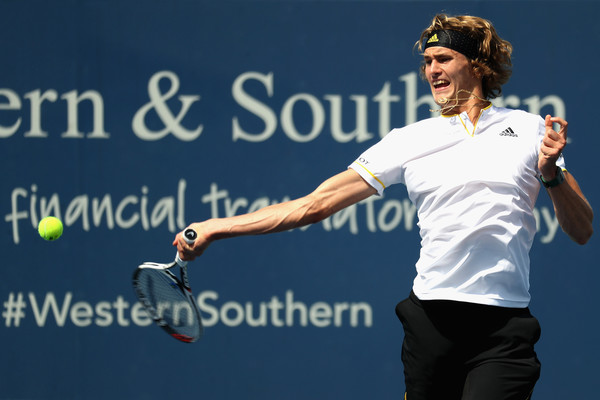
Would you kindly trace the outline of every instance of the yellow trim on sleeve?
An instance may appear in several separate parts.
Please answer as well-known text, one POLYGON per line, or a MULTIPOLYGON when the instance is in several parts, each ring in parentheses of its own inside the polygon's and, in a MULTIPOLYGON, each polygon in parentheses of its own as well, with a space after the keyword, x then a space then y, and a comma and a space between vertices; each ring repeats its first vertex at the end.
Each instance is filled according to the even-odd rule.
POLYGON ((370 171, 363 165, 362 164, 357 162, 358 161, 354 161, 354 163, 360 166, 370 175, 378 182, 379 182, 384 189, 386 188, 385 184, 379 179, 370 171))

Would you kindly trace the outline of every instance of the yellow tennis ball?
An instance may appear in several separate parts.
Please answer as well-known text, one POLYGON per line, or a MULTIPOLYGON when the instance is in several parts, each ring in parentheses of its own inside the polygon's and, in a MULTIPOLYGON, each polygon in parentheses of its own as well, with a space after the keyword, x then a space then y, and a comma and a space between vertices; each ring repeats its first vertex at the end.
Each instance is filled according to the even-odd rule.
POLYGON ((58 239, 62 235, 63 231, 63 226, 62 222, 58 218, 51 216, 43 218, 39 223, 38 228, 39 235, 44 239, 48 241, 52 241, 58 239))

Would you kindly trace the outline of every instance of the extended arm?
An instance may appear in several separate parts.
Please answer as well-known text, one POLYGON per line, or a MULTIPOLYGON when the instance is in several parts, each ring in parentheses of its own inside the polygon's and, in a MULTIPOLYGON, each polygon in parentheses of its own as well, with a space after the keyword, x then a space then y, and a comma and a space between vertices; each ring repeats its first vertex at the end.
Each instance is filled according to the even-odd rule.
MULTIPOLYGON (((580 244, 586 244, 593 232, 592 222, 593 218, 593 211, 574 177, 569 172, 564 172, 565 180, 562 184, 547 189, 553 204, 557 219, 562 229, 571 239, 580 244)), ((548 182, 555 178, 557 172, 556 161, 566 144, 567 130, 567 122, 560 118, 552 117, 548 115, 545 120, 546 132, 541 145, 538 161, 538 167, 542 174, 543 179, 548 182), (562 127, 558 132, 554 131, 552 123, 557 123, 562 127)))
POLYGON ((252 213, 226 218, 209 219, 203 222, 192 224, 188 227, 193 229, 198 233, 198 237, 193 246, 188 245, 182 238, 180 232, 176 237, 173 243, 177 248, 181 258, 185 260, 191 260, 202 253, 213 241, 221 239, 247 235, 257 235, 278 232, 292 229, 321 221, 331 215, 376 193, 376 190, 367 183, 353 170, 349 169, 323 182, 315 191, 298 199, 269 206, 252 213))

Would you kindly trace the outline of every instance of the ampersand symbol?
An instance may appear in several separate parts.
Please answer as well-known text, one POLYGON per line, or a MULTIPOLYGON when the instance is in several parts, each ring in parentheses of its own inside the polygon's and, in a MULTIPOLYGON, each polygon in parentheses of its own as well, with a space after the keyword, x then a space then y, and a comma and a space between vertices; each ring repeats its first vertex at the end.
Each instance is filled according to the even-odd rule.
POLYGON ((160 71, 153 75, 149 81, 148 86, 148 94, 151 101, 139 109, 134 116, 132 123, 132 129, 137 136, 144 140, 152 141, 161 139, 171 133, 179 139, 183 141, 191 141, 196 139, 202 132, 204 126, 200 125, 194 130, 188 130, 181 125, 182 120, 188 112, 191 105, 200 99, 200 96, 192 95, 183 95, 177 96, 183 106, 175 117, 165 102, 174 96, 179 89, 179 79, 177 75, 170 71, 160 71), (158 131, 149 130, 145 123, 145 115, 152 109, 154 109, 164 125, 164 128, 158 131), (159 83, 164 78, 168 79, 171 85, 168 91, 164 94, 161 93, 159 83))

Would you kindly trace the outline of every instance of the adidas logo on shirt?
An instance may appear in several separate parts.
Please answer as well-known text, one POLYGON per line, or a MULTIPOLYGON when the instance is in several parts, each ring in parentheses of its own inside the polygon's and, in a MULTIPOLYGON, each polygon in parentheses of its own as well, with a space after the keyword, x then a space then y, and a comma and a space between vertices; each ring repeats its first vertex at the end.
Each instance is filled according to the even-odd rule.
POLYGON ((507 136, 514 137, 518 137, 518 136, 513 130, 511 127, 509 127, 498 134, 501 136, 507 136))

